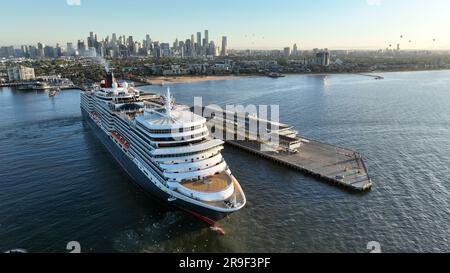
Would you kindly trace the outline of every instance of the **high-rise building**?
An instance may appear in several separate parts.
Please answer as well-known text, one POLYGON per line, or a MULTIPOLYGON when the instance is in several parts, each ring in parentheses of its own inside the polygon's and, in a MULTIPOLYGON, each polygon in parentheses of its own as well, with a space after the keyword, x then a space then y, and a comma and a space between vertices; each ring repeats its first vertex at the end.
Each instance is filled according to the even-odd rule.
POLYGON ((89 48, 97 46, 96 45, 96 37, 97 37, 95 33, 94 32, 90 32, 90 34, 88 38, 88 46, 89 48))
POLYGON ((202 45, 202 37, 201 39, 202 35, 201 32, 197 32, 197 43, 198 47, 201 47, 202 45))
POLYGON ((127 47, 130 52, 132 52, 134 47, 134 40, 133 36, 129 36, 127 42, 127 47))
POLYGON ((186 53, 186 47, 185 42, 181 41, 179 43, 179 56, 182 58, 184 58, 186 53))
POLYGON ((299 55, 298 48, 297 44, 294 44, 293 47, 292 55, 297 56, 299 55))
POLYGON ((222 43, 221 56, 227 56, 228 54, 228 49, 227 36, 223 36, 222 39, 222 43))
POLYGON ((316 59, 315 63, 322 66, 329 66, 330 64, 330 53, 326 50, 321 52, 320 52, 316 54, 316 59))
POLYGON ((210 41, 209 40, 209 30, 205 30, 205 38, 204 36, 205 42, 204 47, 208 47, 210 41))
POLYGON ((291 48, 289 47, 285 47, 283 50, 284 55, 285 57, 289 57, 291 54, 291 48))
POLYGON ((84 55, 86 53, 87 49, 86 45, 84 41, 85 40, 78 40, 77 47, 77 49, 80 55, 84 55))
POLYGON ((14 57, 14 47, 12 46, 4 46, 0 48, 0 57, 6 57, 4 58, 14 57))
POLYGON ((56 44, 55 53, 56 57, 61 57, 63 54, 63 49, 60 45, 59 43, 56 44))
POLYGON ((37 48, 37 57, 41 58, 45 57, 45 49, 44 51, 45 45, 41 43, 38 43, 37 48))
POLYGON ((153 57, 156 58, 160 58, 162 56, 160 44, 159 42, 154 42, 153 45, 153 57))
POLYGON ((118 42, 116 33, 113 33, 112 36, 111 43, 114 45, 118 44, 116 43, 118 42))
POLYGON ((138 42, 135 42, 133 45, 133 49, 132 53, 133 55, 137 55, 139 54, 139 50, 141 46, 138 42))
POLYGON ((36 58, 37 56, 37 47, 35 46, 29 46, 28 49, 29 57, 32 58, 36 58))
POLYGON ((73 43, 69 42, 67 44, 67 50, 66 48, 67 55, 71 56, 75 54, 75 49, 73 45, 73 43))
POLYGON ((29 54, 29 47, 25 45, 22 45, 20 51, 21 49, 21 53, 23 57, 30 57, 29 54))
POLYGON ((185 46, 186 50, 185 51, 185 55, 190 56, 192 56, 193 52, 193 50, 192 43, 190 39, 187 39, 185 42, 185 46))
POLYGON ((9 80, 10 81, 23 81, 30 80, 35 78, 35 73, 34 68, 30 68, 23 66, 16 66, 18 67, 14 67, 8 68, 7 72, 9 80))
POLYGON ((151 50, 152 48, 152 40, 149 34, 146 35, 146 41, 145 39, 146 43, 146 46, 145 46, 147 50, 151 50))
POLYGON ((208 53, 207 53, 208 55, 216 57, 217 56, 217 52, 216 47, 214 41, 210 41, 209 44, 208 49, 208 53))
POLYGON ((55 58, 57 57, 56 50, 54 47, 49 46, 45 46, 44 49, 44 53, 45 57, 50 58, 55 58))
POLYGON ((170 44, 168 43, 161 43, 160 48, 161 46, 161 54, 163 57, 167 57, 170 56, 170 44))

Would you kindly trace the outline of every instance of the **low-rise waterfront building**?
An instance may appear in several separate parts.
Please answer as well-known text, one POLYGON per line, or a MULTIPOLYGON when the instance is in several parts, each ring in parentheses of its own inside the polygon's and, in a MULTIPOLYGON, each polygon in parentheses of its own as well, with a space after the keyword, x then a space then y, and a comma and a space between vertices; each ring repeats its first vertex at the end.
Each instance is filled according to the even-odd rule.
POLYGON ((30 80, 35 78, 35 72, 34 68, 30 68, 23 66, 15 66, 17 67, 12 67, 8 68, 7 72, 8 76, 10 82, 17 81, 25 81, 30 80))
POLYGON ((163 70, 163 76, 175 76, 188 75, 189 73, 189 69, 182 68, 180 65, 171 65, 170 69, 167 69, 163 70))

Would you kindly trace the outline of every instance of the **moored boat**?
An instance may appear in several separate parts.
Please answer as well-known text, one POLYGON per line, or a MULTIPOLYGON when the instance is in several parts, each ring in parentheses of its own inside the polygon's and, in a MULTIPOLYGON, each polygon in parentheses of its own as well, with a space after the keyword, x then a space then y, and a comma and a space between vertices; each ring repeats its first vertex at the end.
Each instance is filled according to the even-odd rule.
POLYGON ((135 182, 147 192, 157 197, 164 202, 189 213, 212 225, 217 221, 232 213, 242 209, 246 203, 246 197, 239 183, 232 173, 221 153, 224 145, 223 141, 211 138, 206 123, 206 119, 191 112, 188 106, 175 104, 169 90, 162 100, 153 96, 144 95, 139 91, 125 83, 118 83, 110 72, 107 77, 97 89, 81 92, 81 107, 84 118, 112 155, 135 182))

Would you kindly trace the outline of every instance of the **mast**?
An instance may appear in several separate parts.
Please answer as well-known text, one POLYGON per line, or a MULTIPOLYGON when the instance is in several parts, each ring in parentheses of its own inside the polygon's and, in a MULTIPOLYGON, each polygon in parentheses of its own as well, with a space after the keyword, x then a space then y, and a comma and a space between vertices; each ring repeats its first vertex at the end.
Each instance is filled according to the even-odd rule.
POLYGON ((171 98, 170 89, 168 86, 166 95, 166 99, 165 103, 166 102, 165 106, 166 112, 166 114, 169 118, 171 115, 171 109, 172 107, 171 102, 171 98))

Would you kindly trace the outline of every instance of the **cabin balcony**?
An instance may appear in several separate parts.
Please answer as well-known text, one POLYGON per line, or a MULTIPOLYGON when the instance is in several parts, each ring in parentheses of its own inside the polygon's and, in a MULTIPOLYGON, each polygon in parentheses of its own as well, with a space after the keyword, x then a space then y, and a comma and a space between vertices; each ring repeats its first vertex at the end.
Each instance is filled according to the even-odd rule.
POLYGON ((188 172, 195 171, 199 169, 203 169, 208 168, 212 166, 214 166, 222 162, 223 158, 221 154, 219 153, 214 156, 201 160, 184 163, 166 164, 160 164, 160 167, 165 170, 165 171, 174 173, 175 172, 188 172))
POLYGON ((223 159, 220 163, 205 169, 199 169, 194 171, 186 172, 164 172, 164 176, 169 179, 169 182, 177 182, 181 183, 183 181, 191 181, 200 180, 206 177, 212 176, 226 171, 228 168, 227 164, 223 159))
POLYGON ((191 162, 195 162, 204 160, 212 157, 215 156, 223 150, 225 148, 222 146, 212 149, 199 153, 179 155, 175 155, 162 158, 155 158, 154 160, 159 163, 167 165, 172 164, 181 164, 191 162))

